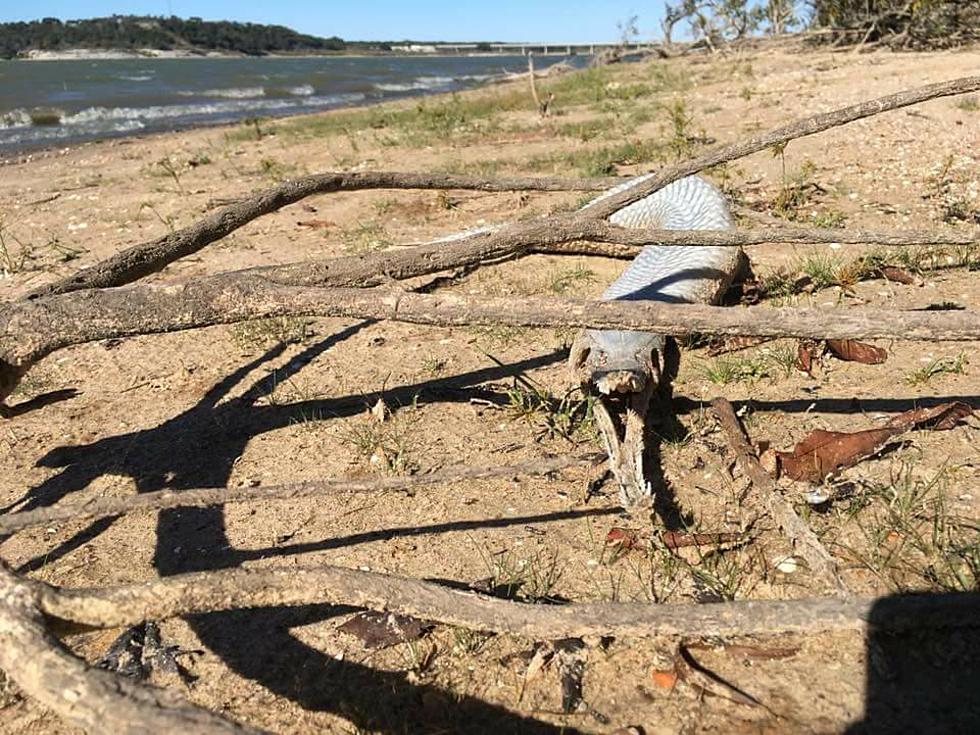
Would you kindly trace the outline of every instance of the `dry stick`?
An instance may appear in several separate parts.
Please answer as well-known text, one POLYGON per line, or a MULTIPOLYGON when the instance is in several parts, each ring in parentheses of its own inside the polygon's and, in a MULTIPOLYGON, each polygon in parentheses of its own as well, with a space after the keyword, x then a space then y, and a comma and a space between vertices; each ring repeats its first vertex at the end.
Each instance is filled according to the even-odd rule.
POLYGON ((33 291, 29 298, 84 289, 117 286, 137 280, 164 267, 174 261, 197 251, 259 217, 315 194, 373 189, 464 189, 486 191, 538 190, 547 191, 588 191, 610 186, 620 179, 601 179, 514 177, 491 179, 467 175, 384 172, 339 172, 313 175, 288 181, 221 209, 190 226, 152 241, 133 246, 71 276, 33 291))
POLYGON ((596 329, 625 329, 683 336, 694 333, 838 339, 849 338, 885 338, 930 341, 967 341, 980 339, 980 314, 972 310, 937 312, 860 308, 844 309, 753 306, 737 308, 641 301, 604 301, 526 296, 496 297, 454 294, 419 294, 390 289, 326 288, 282 286, 251 274, 203 278, 175 285, 140 284, 114 289, 96 289, 49 297, 36 302, 22 301, 0 305, 0 364, 15 372, 60 348, 87 342, 142 334, 165 333, 259 318, 290 316, 308 316, 380 319, 438 326, 501 325, 520 327, 586 327, 596 329))
POLYGON ((86 503, 42 508, 25 512, 0 515, 0 534, 5 535, 20 530, 61 521, 91 520, 141 511, 181 507, 202 507, 252 501, 277 501, 326 496, 347 495, 353 493, 398 492, 412 493, 421 488, 443 483, 503 477, 547 475, 565 469, 603 461, 598 455, 583 455, 545 458, 518 465, 489 467, 459 467, 423 475, 366 480, 350 479, 322 480, 263 487, 210 488, 179 490, 166 490, 116 498, 101 498, 86 503))
POLYGON ((40 588, 34 583, 21 580, 0 564, 0 668, 27 694, 55 712, 66 721, 87 731, 142 735, 149 733, 242 734, 260 731, 234 724, 209 711, 191 705, 174 693, 153 687, 143 686, 91 667, 64 648, 46 629, 47 622, 40 609, 40 588))
POLYGON ((818 114, 766 132, 741 142, 719 147, 699 157, 670 166, 616 195, 603 200, 586 210, 587 217, 603 219, 627 205, 662 188, 672 182, 710 167, 749 155, 771 147, 867 117, 937 98, 973 92, 980 90, 980 76, 972 76, 915 88, 836 110, 818 114))
POLYGON ((330 603, 396 612, 451 625, 542 640, 601 635, 637 637, 769 635, 839 630, 887 629, 892 630, 980 626, 980 594, 926 595, 903 599, 824 598, 778 601, 741 601, 715 604, 579 603, 564 605, 539 605, 503 600, 410 578, 332 566, 300 567, 291 565, 267 568, 238 568, 186 574, 111 588, 61 590, 32 581, 43 613, 64 622, 67 630, 83 627, 110 628, 177 616, 246 608, 330 603))
POLYGON ((837 595, 845 597, 851 594, 841 577, 835 560, 814 533, 796 513, 789 502, 785 500, 779 492, 773 479, 764 470, 756 457, 745 433, 736 416, 731 403, 726 398, 718 397, 712 400, 711 404, 735 453, 738 466, 754 485, 767 512, 780 527, 795 549, 807 563, 810 569, 832 587, 837 595))

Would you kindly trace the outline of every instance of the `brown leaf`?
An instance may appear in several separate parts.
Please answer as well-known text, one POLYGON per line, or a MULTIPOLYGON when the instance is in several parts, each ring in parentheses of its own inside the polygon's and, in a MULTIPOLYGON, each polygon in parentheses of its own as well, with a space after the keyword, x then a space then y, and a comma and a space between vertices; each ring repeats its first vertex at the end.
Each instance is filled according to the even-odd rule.
POLYGON ((885 265, 880 268, 881 275, 887 280, 908 285, 918 285, 922 282, 906 270, 897 266, 885 265))
POLYGON ((677 673, 673 670, 653 670, 650 674, 655 685, 664 689, 670 689, 674 687, 678 678, 677 673))
POLYGON ((852 339, 842 339, 840 340, 827 340, 827 349, 836 357, 844 361, 851 361, 866 364, 881 364, 887 360, 887 352, 882 348, 852 339))
POLYGON ((888 422, 887 426, 902 427, 906 429, 917 428, 923 428, 942 431, 951 429, 962 420, 973 415, 974 411, 972 407, 962 402, 951 402, 938 405, 930 408, 914 409, 895 416, 888 422))
POLYGON ((339 626, 338 630, 358 638, 366 648, 383 648, 421 638, 435 626, 431 623, 409 616, 373 611, 365 611, 354 616, 343 624, 339 626))
POLYGON ((623 552, 634 548, 639 544, 639 537, 636 531, 632 529, 621 527, 612 527, 607 534, 605 541, 606 546, 614 546, 623 552))
POLYGON ((802 341, 798 343, 797 356, 795 367, 802 372, 812 376, 813 362, 813 353, 810 344, 802 341))
POLYGON ((896 416, 883 427, 850 433, 814 430, 789 452, 776 452, 780 473, 792 479, 817 483, 834 473, 880 451, 890 439, 914 428, 937 430, 947 430, 952 428, 962 419, 973 414, 973 409, 967 404, 956 402, 943 404, 927 409, 915 409, 896 416))

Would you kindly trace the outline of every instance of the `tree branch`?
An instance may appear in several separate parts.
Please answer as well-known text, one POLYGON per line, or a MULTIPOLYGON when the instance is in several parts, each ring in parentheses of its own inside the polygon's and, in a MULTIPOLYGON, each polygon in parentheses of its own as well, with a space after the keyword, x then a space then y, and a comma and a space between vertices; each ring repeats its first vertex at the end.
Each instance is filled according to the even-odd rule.
POLYGON ((757 489, 755 496, 784 533, 794 548, 805 560, 810 570, 820 577, 840 596, 848 596, 850 591, 840 575, 837 563, 807 524, 797 515, 792 506, 779 492, 774 481, 760 464, 730 402, 726 398, 719 397, 712 399, 711 404, 732 447, 739 467, 757 489))
POLYGON ((464 189, 486 191, 538 190, 545 191, 589 191, 607 187, 621 180, 617 178, 580 179, 576 178, 504 177, 493 179, 467 175, 382 172, 338 172, 313 175, 291 180, 224 207, 192 225, 152 241, 133 246, 73 275, 37 289, 29 294, 30 298, 85 289, 117 286, 129 283, 159 270, 174 261, 197 251, 259 217, 316 194, 373 189, 464 189))
POLYGON ((332 603, 399 613, 456 626, 521 636, 534 640, 611 635, 641 638, 664 635, 699 636, 769 635, 836 630, 861 630, 872 626, 892 630, 938 627, 971 627, 980 625, 980 594, 934 595, 893 601, 889 615, 876 614, 876 606, 890 602, 868 598, 846 599, 824 598, 784 601, 743 601, 705 605, 628 603, 577 603, 565 605, 540 605, 514 602, 461 591, 415 579, 326 565, 314 567, 239 568, 179 575, 137 584, 98 589, 61 590, 32 581, 43 613, 76 626, 107 628, 184 615, 244 608, 332 603))
POLYGON ((354 493, 399 492, 411 494, 420 489, 443 483, 502 477, 548 475, 571 467, 598 463, 603 459, 597 455, 546 457, 518 465, 487 467, 459 467, 423 475, 365 480, 348 478, 259 487, 239 487, 166 490, 115 498, 101 498, 81 504, 48 507, 0 516, 0 535, 6 535, 25 528, 41 526, 60 521, 90 520, 117 516, 134 512, 180 507, 202 507, 254 501, 276 501, 325 496, 346 496, 354 493))
POLYGON ((68 722, 88 732, 106 732, 136 735, 150 733, 239 734, 261 732, 235 724, 211 712, 191 705, 174 693, 153 687, 139 685, 104 671, 92 668, 71 653, 47 632, 40 608, 40 597, 51 594, 50 590, 31 582, 20 580, 0 563, 0 667, 24 692, 52 710, 68 722))

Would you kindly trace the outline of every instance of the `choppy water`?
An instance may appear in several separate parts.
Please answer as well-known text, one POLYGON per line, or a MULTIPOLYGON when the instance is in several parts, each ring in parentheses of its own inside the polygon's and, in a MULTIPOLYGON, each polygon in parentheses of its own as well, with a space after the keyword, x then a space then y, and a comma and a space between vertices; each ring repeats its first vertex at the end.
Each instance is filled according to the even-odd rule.
MULTIPOLYGON (((454 91, 478 84, 502 73, 526 70, 526 58, 517 56, 455 57, 385 57, 235 58, 137 59, 43 61, 0 61, 0 152, 141 132, 166 130, 251 117, 292 114, 430 92, 454 91)), ((560 61, 563 57, 540 57, 537 68, 560 61)), ((573 57, 572 62, 584 65, 584 57, 573 57)))

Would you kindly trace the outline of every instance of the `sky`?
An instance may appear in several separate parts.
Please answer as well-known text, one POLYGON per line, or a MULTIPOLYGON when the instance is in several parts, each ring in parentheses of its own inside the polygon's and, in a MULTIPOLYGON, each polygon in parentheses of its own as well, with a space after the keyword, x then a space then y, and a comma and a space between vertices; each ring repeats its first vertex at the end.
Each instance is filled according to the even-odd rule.
POLYGON ((0 0, 0 22, 57 17, 63 20, 106 16, 114 14, 198 16, 208 20, 230 20, 284 25, 301 32, 322 36, 338 36, 347 40, 488 40, 580 43, 618 40, 617 23, 637 14, 641 39, 657 36, 663 2, 647 0, 492 0, 481 2, 461 0, 70 0, 38 0, 28 3, 0 0))

